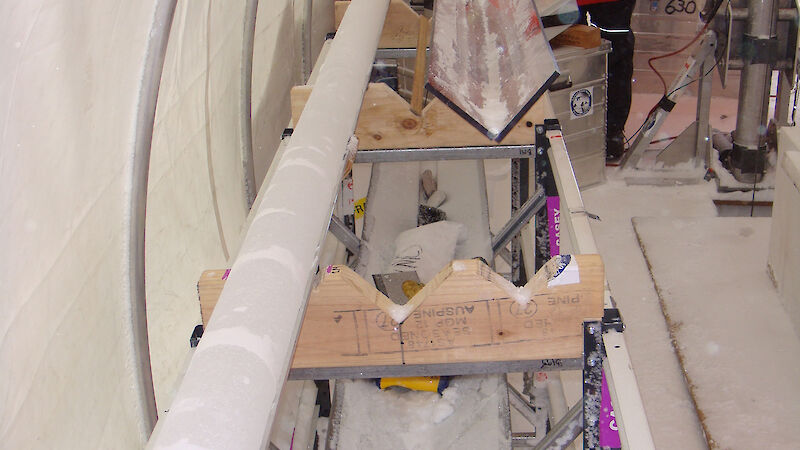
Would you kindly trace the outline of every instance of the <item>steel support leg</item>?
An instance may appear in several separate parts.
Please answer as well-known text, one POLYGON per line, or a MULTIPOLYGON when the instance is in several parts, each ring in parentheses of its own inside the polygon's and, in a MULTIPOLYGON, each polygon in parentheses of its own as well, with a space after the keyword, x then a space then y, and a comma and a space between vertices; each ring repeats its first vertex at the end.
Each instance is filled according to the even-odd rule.
POLYGON ((731 162, 733 175, 740 182, 757 182, 762 178, 765 167, 766 151, 767 108, 769 98, 772 72, 775 62, 772 58, 776 53, 777 40, 776 36, 778 9, 775 0, 747 0, 748 14, 744 36, 745 64, 741 73, 737 118, 731 162))
POLYGON ((602 339, 602 327, 600 321, 584 322, 584 357, 583 380, 583 437, 585 449, 591 449, 600 447, 599 438, 599 417, 601 409, 602 374, 602 362, 604 355, 602 339))

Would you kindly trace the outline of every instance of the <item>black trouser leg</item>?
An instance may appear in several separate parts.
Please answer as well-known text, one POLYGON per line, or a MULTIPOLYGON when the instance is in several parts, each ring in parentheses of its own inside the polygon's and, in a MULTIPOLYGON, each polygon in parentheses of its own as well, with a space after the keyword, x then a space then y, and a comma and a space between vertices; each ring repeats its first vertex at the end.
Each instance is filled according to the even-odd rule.
POLYGON ((630 28, 632 15, 636 0, 621 0, 619 1, 585 6, 580 8, 580 13, 583 23, 586 23, 586 11, 590 14, 592 22, 599 27, 606 30, 629 30, 625 32, 601 31, 601 36, 611 42, 612 50, 608 59, 607 119, 607 139, 621 138, 630 111, 631 97, 631 83, 633 72, 634 35, 630 28))

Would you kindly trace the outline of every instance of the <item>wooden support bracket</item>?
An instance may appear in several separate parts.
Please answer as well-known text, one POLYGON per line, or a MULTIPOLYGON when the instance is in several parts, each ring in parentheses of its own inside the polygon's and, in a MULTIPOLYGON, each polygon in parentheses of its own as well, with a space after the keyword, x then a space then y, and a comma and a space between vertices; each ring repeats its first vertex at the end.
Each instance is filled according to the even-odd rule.
MULTIPOLYGON (((405 148, 451 147, 498 145, 489 139, 450 108, 438 99, 434 99, 427 104, 419 117, 410 110, 409 103, 384 83, 370 83, 365 93, 355 133, 358 139, 358 150, 405 148)), ((500 143, 501 145, 529 145, 535 142, 534 124, 542 122, 548 116, 545 112, 546 105, 539 99, 500 143)), ((308 85, 291 88, 292 119, 294 123, 298 122, 313 87, 308 85)))
POLYGON ((555 37, 550 41, 552 45, 569 45, 584 48, 593 48, 601 46, 601 33, 599 28, 581 24, 575 24, 570 27, 555 37))
MULTIPOLYGON (((380 48, 411 48, 416 47, 419 30, 419 15, 405 2, 401 0, 391 0, 378 46, 380 48)), ((335 27, 337 30, 350 1, 336 1, 334 6, 335 22, 335 27)))
MULTIPOLYGON (((583 347, 582 323, 586 320, 599 320, 603 315, 604 266, 599 255, 574 255, 570 265, 548 263, 525 288, 517 289, 479 260, 454 260, 413 298, 414 304, 405 311, 406 319, 400 323, 392 319, 397 306, 346 266, 329 266, 311 293, 292 364, 292 370, 319 373, 319 369, 352 368, 350 376, 354 377, 366 367, 385 367, 412 366, 419 367, 420 374, 433 375, 438 371, 447 372, 447 365, 482 364, 497 366, 497 362, 579 358, 583 347), (521 292, 527 301, 519 301, 521 292)), ((222 285, 223 270, 205 271, 198 284, 202 312, 212 310, 222 285)))

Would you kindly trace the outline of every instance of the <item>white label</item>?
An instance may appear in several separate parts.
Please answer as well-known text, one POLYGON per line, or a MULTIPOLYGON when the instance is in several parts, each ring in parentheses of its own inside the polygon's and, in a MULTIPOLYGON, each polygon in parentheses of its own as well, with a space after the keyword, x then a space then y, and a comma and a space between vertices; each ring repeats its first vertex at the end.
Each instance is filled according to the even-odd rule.
POLYGON ((554 277, 548 281, 547 288, 564 285, 575 284, 580 283, 580 272, 578 264, 575 258, 571 257, 571 255, 560 255, 561 261, 560 266, 554 277), (566 266, 563 262, 567 262, 566 266))
POLYGON ((588 87, 575 90, 570 93, 570 113, 571 119, 581 118, 592 114, 594 102, 593 99, 593 86, 588 87))

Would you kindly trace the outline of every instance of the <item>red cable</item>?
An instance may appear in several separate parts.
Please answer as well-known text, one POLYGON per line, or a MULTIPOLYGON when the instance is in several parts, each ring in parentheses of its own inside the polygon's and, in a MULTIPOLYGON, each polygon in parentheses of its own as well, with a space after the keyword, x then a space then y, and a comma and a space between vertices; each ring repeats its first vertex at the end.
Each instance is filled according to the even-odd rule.
POLYGON ((648 60, 648 64, 651 69, 658 77, 662 84, 663 88, 663 92, 665 97, 668 95, 667 90, 667 86, 665 81, 663 77, 657 69, 653 66, 652 62, 656 60, 667 58, 678 54, 686 50, 692 45, 703 35, 710 25, 710 20, 703 27, 697 35, 688 43, 684 46, 674 51, 661 55, 649 58, 648 60))

